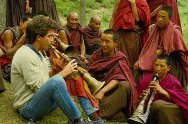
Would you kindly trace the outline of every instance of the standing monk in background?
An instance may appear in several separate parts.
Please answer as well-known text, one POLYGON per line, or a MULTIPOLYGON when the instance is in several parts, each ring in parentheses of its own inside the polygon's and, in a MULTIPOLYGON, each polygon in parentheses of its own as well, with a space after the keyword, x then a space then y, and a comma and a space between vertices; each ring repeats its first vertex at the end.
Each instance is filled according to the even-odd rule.
POLYGON ((89 23, 88 26, 86 26, 83 30, 83 36, 86 48, 86 54, 87 54, 91 55, 93 52, 99 48, 100 36, 102 32, 100 28, 101 22, 101 18, 99 16, 95 15, 94 14, 91 18, 89 23))
POLYGON ((182 85, 186 90, 186 88, 188 81, 188 49, 187 49, 181 33, 180 30, 179 26, 175 25, 170 21, 170 17, 172 16, 172 8, 169 6, 165 6, 158 12, 157 17, 157 23, 154 24, 149 27, 149 37, 147 42, 142 50, 137 63, 135 64, 135 68, 140 67, 138 68, 144 71, 152 71, 152 67, 155 60, 157 56, 163 53, 169 55, 172 59, 172 67, 173 67, 170 72, 172 74, 177 78, 179 79, 182 84, 182 85))
POLYGON ((165 6, 163 5, 168 5, 172 7, 173 9, 173 18, 172 16, 171 21, 181 27, 180 16, 179 17, 178 7, 177 0, 147 0, 147 2, 149 6, 150 10, 152 14, 151 13, 152 23, 155 23, 156 21, 156 17, 158 10, 159 12, 160 7, 165 6))
POLYGON ((143 45, 146 40, 145 38, 146 38, 145 32, 147 27, 150 25, 150 14, 149 7, 146 2, 145 0, 116 0, 115 6, 114 9, 111 20, 110 27, 119 32, 119 36, 120 36, 119 42, 117 45, 118 49, 124 53, 127 56, 129 64, 129 68, 130 67, 132 71, 134 69, 132 68, 134 64, 137 60, 139 56, 141 49, 141 45, 143 45), (141 35, 143 36, 145 37, 141 37, 141 35))

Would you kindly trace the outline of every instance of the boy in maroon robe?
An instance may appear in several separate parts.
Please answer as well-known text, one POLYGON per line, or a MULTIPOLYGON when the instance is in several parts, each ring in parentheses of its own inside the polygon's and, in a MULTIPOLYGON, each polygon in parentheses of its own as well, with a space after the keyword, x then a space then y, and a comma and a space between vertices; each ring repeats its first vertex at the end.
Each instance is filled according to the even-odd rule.
POLYGON ((151 88, 151 92, 156 92, 154 99, 154 102, 152 103, 150 116, 149 117, 148 124, 187 124, 188 122, 188 94, 181 85, 178 79, 177 79, 173 76, 167 73, 170 71, 171 67, 171 60, 169 56, 164 54, 160 54, 156 60, 155 60, 153 68, 154 68, 154 72, 146 75, 144 78, 140 79, 137 88, 138 93, 141 97, 142 98, 145 94, 147 91, 147 87, 151 88), (158 75, 158 80, 156 81, 152 81, 154 77, 154 73, 157 73, 158 75))
POLYGON ((170 18, 172 15, 172 8, 169 6, 165 6, 158 12, 157 17, 157 23, 150 26, 149 31, 149 37, 147 42, 142 50, 137 63, 135 64, 135 68, 139 67, 142 71, 152 71, 152 67, 156 57, 162 53, 169 55, 172 59, 173 61, 172 63, 173 67, 170 72, 170 73, 174 75, 179 79, 182 84, 182 85, 186 90, 186 88, 188 81, 188 49, 187 49, 181 33, 178 26, 173 24, 170 20, 170 18))
POLYGON ((101 117, 102 117, 108 120, 125 121, 132 111, 134 109, 137 97, 137 93, 136 93, 134 80, 131 72, 128 66, 128 63, 126 57, 122 52, 118 51, 115 50, 116 44, 116 43, 118 39, 117 35, 115 31, 111 29, 106 29, 101 35, 101 49, 98 50, 93 53, 91 59, 90 66, 88 71, 98 80, 102 81, 106 81, 105 82, 104 86, 100 89, 98 93, 95 94, 95 98, 99 100, 100 102, 99 104, 101 117))

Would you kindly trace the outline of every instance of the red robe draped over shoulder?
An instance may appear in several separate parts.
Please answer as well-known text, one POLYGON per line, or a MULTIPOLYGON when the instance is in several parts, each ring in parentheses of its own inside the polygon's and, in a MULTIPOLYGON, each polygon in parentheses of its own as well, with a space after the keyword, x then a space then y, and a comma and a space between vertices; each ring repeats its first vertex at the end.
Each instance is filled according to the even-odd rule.
MULTIPOLYGON (((136 28, 136 24, 135 17, 133 15, 131 6, 128 0, 121 0, 121 1, 117 10, 115 14, 114 22, 113 24, 113 28, 114 30, 123 29, 132 29, 136 28)), ((145 27, 149 26, 150 22, 150 13, 149 6, 147 4, 146 0, 135 0, 137 8, 138 13, 143 27, 145 27)))
MULTIPOLYGON (((185 117, 184 117, 187 123, 188 123, 188 94, 180 84, 179 80, 178 80, 173 76, 169 74, 167 74, 165 78, 160 81, 159 83, 162 88, 167 91, 173 103, 177 104, 182 110, 183 113, 185 117)), ((138 95, 141 95, 142 91, 148 88, 149 85, 151 80, 152 80, 154 75, 152 74, 148 74, 142 79, 140 79, 137 87, 138 95)), ((154 101, 157 100, 161 100, 168 101, 168 99, 164 97, 164 96, 160 94, 156 94, 154 100, 154 101)))
MULTIPOLYGON (((180 28, 176 25, 175 25, 171 22, 170 21, 164 32, 164 34, 165 35, 161 36, 162 41, 162 45, 164 53, 168 55, 173 52, 176 51, 180 52, 183 69, 183 70, 185 74, 186 82, 188 85, 188 49, 187 49, 181 33, 180 30, 180 28)), ((160 41, 159 36, 160 38, 159 30, 160 30, 156 23, 150 26, 150 35, 147 42, 143 48, 140 55, 138 60, 139 64, 139 68, 142 70, 148 71, 152 71, 153 65, 154 62, 157 56, 157 51, 159 44, 160 41)))
POLYGON ((100 36, 102 32, 101 30, 96 31, 91 28, 90 26, 85 26, 87 27, 83 28, 83 37, 86 48, 86 53, 90 55, 91 54, 96 50, 97 50, 97 48, 99 45, 100 40, 100 36))
POLYGON ((135 87, 135 83, 131 72, 128 66, 127 60, 125 56, 122 52, 119 51, 115 53, 112 57, 106 58, 103 57, 102 50, 100 49, 96 51, 92 54, 91 60, 91 64, 88 71, 89 72, 94 75, 95 78, 100 80, 105 81, 105 85, 106 85, 112 80, 126 80, 129 82, 131 93, 131 101, 129 107, 130 107, 129 110, 131 110, 131 108, 135 108, 136 104, 137 97, 137 93, 135 87))
POLYGON ((113 29, 115 30, 122 29, 135 29, 139 27, 140 28, 144 31, 143 32, 141 39, 141 46, 142 46, 146 43, 148 36, 148 26, 149 26, 151 22, 150 13, 149 7, 146 1, 147 0, 135 0, 138 13, 140 20, 139 24, 136 24, 136 21, 134 16, 132 10, 130 3, 128 0, 121 0, 121 1, 116 12, 115 13, 113 25, 113 29))

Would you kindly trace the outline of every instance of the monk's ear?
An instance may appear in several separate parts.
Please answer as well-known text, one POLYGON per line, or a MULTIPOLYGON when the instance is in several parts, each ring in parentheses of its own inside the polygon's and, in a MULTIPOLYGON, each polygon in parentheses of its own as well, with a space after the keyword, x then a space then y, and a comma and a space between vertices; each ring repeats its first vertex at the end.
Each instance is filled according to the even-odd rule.
POLYGON ((171 70, 172 66, 170 65, 168 65, 168 72, 171 70))
POLYGON ((117 44, 118 42, 118 40, 114 40, 114 43, 117 44))
POLYGON ((41 40, 42 37, 39 35, 37 35, 36 39, 39 40, 41 40))

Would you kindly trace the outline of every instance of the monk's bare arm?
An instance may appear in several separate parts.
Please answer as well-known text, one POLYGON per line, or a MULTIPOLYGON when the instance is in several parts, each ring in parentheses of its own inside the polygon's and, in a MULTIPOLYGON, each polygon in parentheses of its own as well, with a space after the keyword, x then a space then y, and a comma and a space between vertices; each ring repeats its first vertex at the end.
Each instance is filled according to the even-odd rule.
POLYGON ((7 49, 6 54, 7 57, 12 58, 16 51, 23 45, 27 42, 26 35, 24 35, 26 34, 22 35, 18 42, 14 45, 16 46, 11 47, 13 48, 7 49))
POLYGON ((135 0, 129 0, 129 2, 130 2, 133 14, 136 20, 137 23, 138 21, 139 23, 140 19, 137 8, 135 0))
POLYGON ((111 90, 115 87, 116 87, 119 81, 117 80, 111 80, 107 85, 98 92, 95 96, 96 99, 101 100, 102 100, 103 97, 105 93, 106 93, 111 90))
POLYGON ((29 0, 25 0, 25 13, 32 13, 32 7, 30 7, 29 3, 31 2, 29 0))
POLYGON ((58 33, 59 35, 59 39, 60 37, 61 41, 67 45, 68 45, 68 40, 66 32, 64 30, 60 30, 58 33))
POLYGON ((4 46, 7 50, 13 47, 13 42, 14 36, 11 30, 7 30, 3 33, 2 38, 4 46))
POLYGON ((121 1, 122 0, 116 0, 113 12, 112 11, 112 16, 110 20, 109 28, 112 28, 114 22, 115 14, 121 1))
POLYGON ((99 91, 101 91, 105 93, 111 90, 117 85, 119 81, 117 80, 111 80, 104 88, 99 91))
POLYGON ((86 50, 84 40, 83 40, 80 46, 81 53, 81 57, 85 57, 85 54, 86 50))

